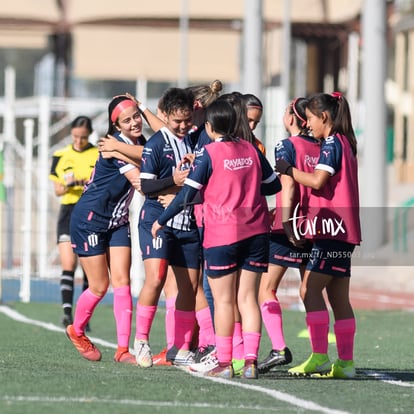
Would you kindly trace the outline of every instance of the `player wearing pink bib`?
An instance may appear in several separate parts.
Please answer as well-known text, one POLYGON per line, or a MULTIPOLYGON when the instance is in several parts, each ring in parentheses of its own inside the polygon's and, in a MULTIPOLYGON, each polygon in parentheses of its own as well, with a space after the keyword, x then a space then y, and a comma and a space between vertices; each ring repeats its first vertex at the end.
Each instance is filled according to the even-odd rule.
MULTIPOLYGON (((292 360, 292 355, 290 350, 286 345, 283 328, 282 308, 277 295, 278 288, 288 268, 298 268, 302 278, 304 273, 312 245, 311 241, 296 237, 293 228, 291 219, 293 215, 306 218, 308 210, 311 189, 296 182, 289 175, 281 175, 282 191, 276 194, 276 201, 271 229, 269 259, 269 270, 261 276, 259 291, 259 301, 264 325, 272 344, 272 348, 267 357, 258 364, 259 373, 265 373, 281 365, 289 364, 292 360)), ((308 135, 307 123, 305 112, 307 102, 306 98, 295 98, 287 107, 283 118, 284 126, 291 136, 278 142, 275 148, 275 161, 282 159, 301 170, 309 172, 313 171, 319 157, 320 145, 318 141, 308 135)))
POLYGON ((302 223, 300 233, 314 240, 308 265, 301 286, 301 295, 306 311, 306 322, 308 327, 312 349, 312 354, 305 362, 289 370, 290 375, 341 378, 351 378, 355 376, 355 368, 353 360, 354 339, 356 328, 355 318, 349 298, 350 275, 352 253, 361 240, 357 170, 357 144, 352 125, 349 107, 345 98, 341 93, 325 94, 321 93, 310 97, 306 110, 307 121, 314 137, 321 140, 320 157, 312 173, 301 171, 282 161, 276 164, 277 171, 291 176, 298 182, 312 189, 309 201, 310 207, 306 222, 302 223), (338 359, 333 364, 329 361, 328 350, 329 313, 323 295, 325 289, 335 317, 334 328, 338 354, 338 359))

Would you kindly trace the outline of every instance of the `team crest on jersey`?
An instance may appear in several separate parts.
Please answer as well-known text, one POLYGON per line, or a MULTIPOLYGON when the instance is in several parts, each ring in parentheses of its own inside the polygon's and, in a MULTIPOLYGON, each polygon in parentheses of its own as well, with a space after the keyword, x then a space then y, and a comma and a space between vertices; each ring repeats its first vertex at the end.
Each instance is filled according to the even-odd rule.
POLYGON ((284 146, 284 144, 282 140, 281 140, 277 142, 275 148, 276 152, 277 151, 281 150, 284 146))
POLYGON ((98 243, 98 235, 94 233, 93 233, 88 236, 88 245, 92 247, 95 247, 98 243))
POLYGON ((157 250, 161 248, 163 244, 163 241, 161 237, 159 236, 157 236, 154 240, 154 238, 152 239, 153 249, 157 250))
POLYGON ((202 148, 195 151, 195 158, 200 157, 203 155, 204 151, 204 147, 202 147, 202 148))

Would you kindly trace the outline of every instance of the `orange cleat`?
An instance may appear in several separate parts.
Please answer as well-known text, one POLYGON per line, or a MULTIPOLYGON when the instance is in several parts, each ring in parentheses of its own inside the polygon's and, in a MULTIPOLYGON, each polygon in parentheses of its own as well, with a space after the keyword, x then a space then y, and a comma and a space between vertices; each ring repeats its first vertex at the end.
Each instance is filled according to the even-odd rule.
POLYGON ((88 337, 84 335, 78 336, 77 335, 72 325, 68 325, 66 329, 66 334, 69 339, 81 355, 84 358, 91 361, 101 361, 101 353, 97 347, 92 343, 88 337))
POLYGON ((167 361, 166 356, 167 352, 167 348, 164 348, 161 352, 153 356, 153 364, 156 365, 166 366, 170 366, 173 364, 169 361, 167 361))
POLYGON ((121 348, 118 348, 114 356, 114 361, 120 363, 130 364, 137 365, 135 356, 131 354, 127 348, 119 347, 121 348))

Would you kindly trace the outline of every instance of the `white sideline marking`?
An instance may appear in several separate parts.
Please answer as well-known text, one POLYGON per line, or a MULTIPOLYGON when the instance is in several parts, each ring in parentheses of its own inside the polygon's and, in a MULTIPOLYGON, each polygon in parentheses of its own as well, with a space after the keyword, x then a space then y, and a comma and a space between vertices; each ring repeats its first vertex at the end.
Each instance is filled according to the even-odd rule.
MULTIPOLYGON (((41 327, 48 330, 58 332, 65 333, 65 330, 51 323, 47 323, 32 319, 28 318, 16 311, 6 306, 0 306, 0 312, 4 314, 10 318, 19 322, 25 323, 41 327)), ((103 340, 99 338, 93 337, 89 337, 95 344, 99 344, 106 347, 115 349, 118 347, 114 344, 103 340)))
POLYGON ((225 404, 191 403, 184 403, 164 401, 154 401, 132 400, 119 400, 96 398, 84 398, 62 397, 47 397, 25 396, 2 396, 0 400, 8 402, 29 402, 52 403, 81 403, 112 404, 138 406, 167 407, 203 408, 224 409, 236 409, 253 411, 269 411, 280 412, 281 408, 276 408, 256 406, 252 406, 238 405, 234 406, 225 404))

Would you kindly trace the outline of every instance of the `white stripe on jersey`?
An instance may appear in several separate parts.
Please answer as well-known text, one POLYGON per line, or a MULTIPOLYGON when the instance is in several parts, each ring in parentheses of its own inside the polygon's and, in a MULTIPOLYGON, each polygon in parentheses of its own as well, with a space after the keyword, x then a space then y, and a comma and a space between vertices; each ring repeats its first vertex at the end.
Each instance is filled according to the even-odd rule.
MULTIPOLYGON (((125 194, 122 197, 118 202, 113 211, 112 216, 109 222, 108 228, 110 229, 121 225, 126 223, 128 218, 128 213, 130 201, 132 197, 132 186, 131 189, 125 194)), ((137 167, 132 164, 124 164, 119 170, 122 175, 133 169, 137 167)), ((119 133, 119 137, 126 143, 130 145, 135 145, 132 140, 125 136, 119 133)))
MULTIPOLYGON (((162 134, 163 134, 166 145, 170 145, 173 150, 177 166, 178 164, 185 155, 192 152, 192 150, 187 136, 183 139, 179 139, 173 134, 164 126, 161 130, 162 134)), ((182 211, 167 222, 167 226, 180 230, 186 231, 190 229, 191 219, 193 208, 188 206, 186 209, 182 211)), ((172 175, 175 173, 172 171, 172 175)))
POLYGON ((111 219, 110 219, 108 227, 109 229, 119 227, 119 226, 128 222, 128 209, 133 193, 132 188, 124 195, 122 197, 118 202, 113 211, 111 219))

